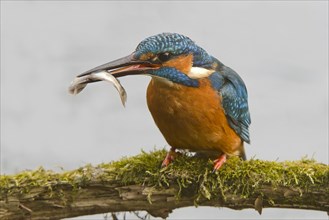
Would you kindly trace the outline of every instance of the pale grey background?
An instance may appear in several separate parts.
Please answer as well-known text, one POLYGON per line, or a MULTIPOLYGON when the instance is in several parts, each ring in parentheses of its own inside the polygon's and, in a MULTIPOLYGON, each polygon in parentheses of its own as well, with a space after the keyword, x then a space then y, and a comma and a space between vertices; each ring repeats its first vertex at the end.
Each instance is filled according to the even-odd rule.
MULTIPOLYGON (((71 170, 89 163, 96 164, 138 154, 142 148, 147 151, 168 146, 153 122, 146 105, 145 93, 149 78, 145 76, 126 77, 121 80, 128 93, 128 102, 126 108, 122 107, 117 93, 113 87, 105 83, 100 83, 89 86, 77 97, 67 94, 67 88, 74 76, 95 66, 129 54, 141 40, 151 35, 163 32, 178 32, 188 36, 225 64, 236 70, 244 80, 249 90, 249 101, 252 120, 251 132, 252 146, 246 146, 248 156, 268 160, 295 160, 307 155, 328 164, 328 1, 252 2, 247 1, 221 2, 97 2, 89 1, 17 2, 1 1, 1 174, 10 174, 26 169, 34 169, 41 165, 50 169, 56 169, 60 166, 71 170)), ((312 218, 327 219, 327 214, 321 212, 275 209, 265 209, 261 217, 253 210, 235 211, 224 208, 187 208, 173 211, 169 219, 197 218, 253 218, 257 219, 278 218, 312 218)), ((87 219, 102 219, 101 215, 82 218, 87 219)))

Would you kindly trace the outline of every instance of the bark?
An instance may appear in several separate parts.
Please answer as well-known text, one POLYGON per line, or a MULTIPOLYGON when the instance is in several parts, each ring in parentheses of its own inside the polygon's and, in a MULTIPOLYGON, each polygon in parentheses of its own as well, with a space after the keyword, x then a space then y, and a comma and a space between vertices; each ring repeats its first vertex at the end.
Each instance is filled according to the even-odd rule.
POLYGON ((305 187, 293 185, 276 184, 266 181, 258 181, 260 183, 254 191, 247 196, 239 190, 232 189, 216 193, 216 189, 211 190, 211 195, 200 195, 200 182, 191 183, 184 186, 176 179, 175 174, 171 174, 168 185, 164 186, 149 184, 147 177, 143 182, 135 183, 131 181, 126 182, 118 175, 111 179, 98 178, 104 174, 97 169, 92 169, 91 178, 83 180, 83 184, 80 183, 75 185, 68 181, 64 181, 60 174, 53 175, 41 184, 31 183, 28 185, 7 185, 15 178, 16 181, 24 175, 18 174, 15 176, 3 176, 1 181, 7 183, 5 188, 2 183, 0 206, 0 219, 57 219, 102 213, 117 212, 136 211, 145 210, 153 216, 165 218, 175 209, 183 207, 199 206, 225 207, 237 210, 251 208, 257 211, 261 214, 263 208, 287 208, 316 210, 329 212, 329 185, 327 181, 328 175, 328 166, 324 165, 325 170, 324 175, 324 183, 322 182, 320 187, 316 184, 305 187))

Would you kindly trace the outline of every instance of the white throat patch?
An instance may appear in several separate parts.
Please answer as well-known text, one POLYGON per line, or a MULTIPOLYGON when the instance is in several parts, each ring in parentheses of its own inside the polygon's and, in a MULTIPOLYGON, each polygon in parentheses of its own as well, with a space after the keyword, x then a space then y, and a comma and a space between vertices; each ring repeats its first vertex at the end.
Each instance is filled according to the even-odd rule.
POLYGON ((170 87, 174 86, 174 82, 171 81, 167 79, 162 77, 156 76, 152 75, 154 76, 151 76, 153 79, 166 85, 170 87))

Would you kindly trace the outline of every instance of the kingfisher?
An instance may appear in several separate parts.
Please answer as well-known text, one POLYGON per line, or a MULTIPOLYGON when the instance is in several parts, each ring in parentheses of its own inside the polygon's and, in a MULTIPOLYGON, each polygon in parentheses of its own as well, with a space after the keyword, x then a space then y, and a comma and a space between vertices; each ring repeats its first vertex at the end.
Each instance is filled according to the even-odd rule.
MULTIPOLYGON (((162 166, 168 166, 177 156, 176 150, 186 150, 202 154, 214 159, 214 170, 218 170, 225 162, 227 156, 238 156, 245 160, 246 158, 244 143, 250 143, 249 128, 251 122, 248 104, 248 96, 245 84, 240 76, 232 69, 226 66, 217 59, 209 54, 188 37, 177 33, 162 33, 147 38, 140 42, 134 52, 127 56, 91 69, 77 76, 82 77, 101 71, 105 71, 116 78, 131 75, 149 75, 151 79, 146 92, 147 104, 155 123, 171 148, 162 162, 162 166)), ((96 79, 86 83, 100 81, 96 79)))

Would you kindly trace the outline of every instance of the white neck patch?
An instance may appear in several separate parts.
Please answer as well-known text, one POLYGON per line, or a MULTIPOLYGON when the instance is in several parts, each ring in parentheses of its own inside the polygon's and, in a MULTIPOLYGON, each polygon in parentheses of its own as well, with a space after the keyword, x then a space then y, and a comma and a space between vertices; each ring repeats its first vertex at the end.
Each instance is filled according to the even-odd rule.
POLYGON ((152 75, 154 76, 151 76, 153 79, 166 85, 170 87, 174 86, 174 83, 171 81, 167 79, 162 77, 156 76, 152 75))
POLYGON ((196 79, 208 77, 210 75, 214 72, 215 72, 214 70, 210 70, 200 67, 191 67, 191 68, 188 74, 186 75, 189 77, 193 79, 196 79))

